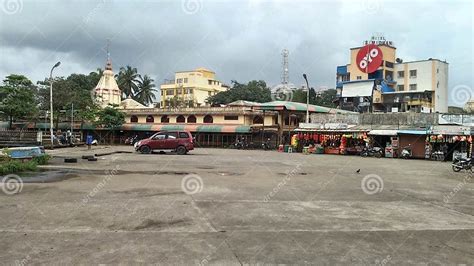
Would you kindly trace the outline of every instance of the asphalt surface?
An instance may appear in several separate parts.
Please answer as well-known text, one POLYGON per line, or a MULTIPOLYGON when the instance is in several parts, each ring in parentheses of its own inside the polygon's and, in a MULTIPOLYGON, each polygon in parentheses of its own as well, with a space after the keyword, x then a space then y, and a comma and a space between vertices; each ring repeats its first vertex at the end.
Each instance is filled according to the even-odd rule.
POLYGON ((55 157, 44 170, 49 171, 22 177, 23 185, 13 194, 0 191, 0 260, 2 264, 165 264, 376 264, 380 265, 391 264, 474 264, 474 187, 472 177, 465 172, 453 173, 449 163, 414 160, 363 158, 352 156, 285 154, 274 151, 251 151, 212 149, 197 149, 188 155, 158 154, 146 155, 125 153, 100 156, 97 162, 82 161, 81 156, 112 151, 133 151, 131 146, 93 148, 92 152, 82 148, 69 148, 50 151, 55 157), (79 163, 67 164, 62 161, 66 157, 77 157, 79 163))

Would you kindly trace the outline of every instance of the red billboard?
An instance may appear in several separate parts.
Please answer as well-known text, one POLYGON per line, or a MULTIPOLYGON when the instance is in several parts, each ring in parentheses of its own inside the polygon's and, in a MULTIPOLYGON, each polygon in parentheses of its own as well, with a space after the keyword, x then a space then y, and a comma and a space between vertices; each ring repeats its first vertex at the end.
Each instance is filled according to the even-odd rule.
POLYGON ((381 50, 377 45, 373 44, 370 44, 363 47, 359 50, 357 54, 356 61, 358 67, 362 72, 367 73, 372 73, 376 71, 380 66, 382 64, 383 58, 383 54, 381 50))

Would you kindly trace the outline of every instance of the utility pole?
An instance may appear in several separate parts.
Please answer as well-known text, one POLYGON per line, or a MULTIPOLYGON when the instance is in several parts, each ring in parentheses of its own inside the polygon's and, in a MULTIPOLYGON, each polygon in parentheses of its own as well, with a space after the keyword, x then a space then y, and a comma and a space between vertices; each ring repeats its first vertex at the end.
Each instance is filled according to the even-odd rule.
POLYGON ((54 141, 53 122, 53 81, 52 74, 54 69, 60 65, 60 62, 57 62, 52 68, 50 72, 50 131, 51 149, 55 148, 54 147, 54 141))
POLYGON ((309 94, 310 89, 308 81, 307 76, 306 74, 303 74, 303 78, 305 79, 307 87, 307 93, 306 106, 307 104, 306 109, 306 116, 305 123, 309 123, 309 100, 310 92, 309 94))

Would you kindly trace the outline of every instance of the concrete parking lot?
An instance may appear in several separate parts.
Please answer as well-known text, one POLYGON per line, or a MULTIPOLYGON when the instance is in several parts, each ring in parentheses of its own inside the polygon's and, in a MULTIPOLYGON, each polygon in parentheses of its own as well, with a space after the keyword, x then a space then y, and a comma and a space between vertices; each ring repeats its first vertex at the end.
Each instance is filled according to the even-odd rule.
POLYGON ((40 177, 35 179, 25 176, 22 190, 12 195, 0 192, 0 262, 7 264, 118 264, 154 263, 161 264, 365 264, 474 264, 474 187, 471 177, 466 172, 453 173, 449 163, 415 160, 362 158, 355 156, 286 154, 273 151, 198 149, 185 156, 166 154, 143 155, 132 153, 124 153, 101 156, 96 163, 80 159, 82 155, 114 151, 133 151, 130 146, 100 148, 90 151, 80 147, 50 151, 55 157, 47 167, 51 173, 39 173, 40 177), (63 157, 79 157, 77 164, 64 164, 63 157))

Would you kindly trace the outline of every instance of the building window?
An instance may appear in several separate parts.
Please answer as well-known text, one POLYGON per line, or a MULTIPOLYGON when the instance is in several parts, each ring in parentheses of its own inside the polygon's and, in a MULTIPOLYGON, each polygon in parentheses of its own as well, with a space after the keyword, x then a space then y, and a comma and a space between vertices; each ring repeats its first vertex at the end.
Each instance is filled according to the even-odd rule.
POLYGON ((224 120, 238 120, 238 116, 230 115, 225 115, 224 118, 224 120))
POLYGON ((398 71, 397 73, 397 77, 400 78, 404 78, 404 71, 398 71))
POLYGON ((183 81, 184 83, 188 83, 188 78, 184 78, 183 81))
POLYGON ((213 117, 210 115, 206 115, 203 120, 204 123, 213 123, 213 117))
POLYGON ((361 80, 363 78, 361 76, 357 76, 357 80, 361 80))
POLYGON ((188 123, 196 123, 196 117, 194 115, 190 115, 189 117, 188 115, 187 122, 188 123))
POLYGON ((146 123, 154 123, 154 117, 152 115, 148 115, 146 118, 146 123))
POLYGON ((179 123, 185 123, 185 117, 183 115, 179 115, 178 117, 177 115, 176 122, 179 123))
POLYGON ((183 79, 181 78, 179 79, 176 80, 176 81, 178 84, 183 83, 183 79))
POLYGON ((437 73, 439 73, 439 68, 437 68, 437 73))
POLYGON ((263 117, 261 116, 255 116, 253 120, 253 124, 263 124, 263 117))
POLYGON ((437 88, 439 88, 439 81, 437 81, 437 88))
POLYGON ((180 87, 178 90, 177 88, 177 93, 178 95, 182 94, 182 90, 180 87))
POLYGON ((161 123, 169 123, 169 117, 166 115, 165 115, 161 117, 161 123))
POLYGON ((409 87, 410 87, 410 91, 416 91, 417 89, 417 84, 410 84, 409 87))
POLYGON ((398 91, 404 91, 404 85, 398 85, 397 88, 398 91))
POLYGON ((166 91, 166 95, 174 95, 174 89, 169 89, 166 91))
POLYGON ((137 123, 138 121, 138 117, 136 115, 132 115, 130 119, 130 122, 133 123, 137 123))
POLYGON ((416 78, 417 76, 417 70, 410 70, 410 78, 416 78))
POLYGON ((161 90, 160 91, 161 96, 164 96, 164 92, 165 91, 161 90))
POLYGON ((208 85, 212 85, 212 80, 208 80, 208 85))
POLYGON ((392 81, 393 79, 393 71, 390 71, 386 70, 385 73, 385 79, 389 81, 392 81))

